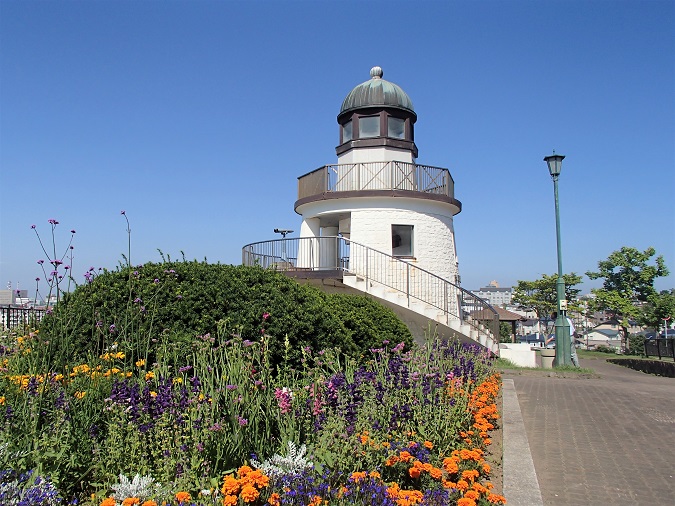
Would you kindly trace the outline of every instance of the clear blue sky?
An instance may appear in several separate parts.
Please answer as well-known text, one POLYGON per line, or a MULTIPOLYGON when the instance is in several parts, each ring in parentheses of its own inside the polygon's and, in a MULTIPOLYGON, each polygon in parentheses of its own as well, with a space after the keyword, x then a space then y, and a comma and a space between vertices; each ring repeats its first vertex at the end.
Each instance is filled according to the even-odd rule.
MULTIPOLYGON (((656 282, 657 289, 675 288, 675 1, 385 1, 61 1, 1 0, 0 5, 0 286, 18 282, 32 294, 41 253, 31 225, 50 243, 48 219, 57 219, 59 248, 65 247, 71 229, 76 229, 73 272, 79 281, 90 266, 114 268, 128 248, 123 209, 131 220, 131 262, 160 261, 158 249, 173 257, 239 264, 244 244, 276 238, 274 227, 299 230, 300 218, 293 210, 299 176, 336 159, 337 116, 342 100, 353 87, 368 79, 371 66, 382 66, 385 78, 401 86, 411 97, 418 115, 416 134, 420 163, 450 168, 464 210, 454 218, 462 286, 474 290, 496 279, 504 287, 557 270, 553 186, 543 158, 554 150, 565 155, 560 187, 564 271, 583 274, 620 247, 657 248, 673 274, 656 282)), ((585 280, 583 291, 598 286, 585 280)))

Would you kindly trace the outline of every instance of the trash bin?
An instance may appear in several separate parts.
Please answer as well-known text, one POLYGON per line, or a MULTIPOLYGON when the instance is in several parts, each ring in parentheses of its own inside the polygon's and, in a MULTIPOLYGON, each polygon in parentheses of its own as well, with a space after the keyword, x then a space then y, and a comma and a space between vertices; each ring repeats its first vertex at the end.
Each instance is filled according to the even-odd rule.
POLYGON ((556 349, 541 348, 540 355, 541 353, 541 367, 545 369, 552 369, 553 367, 556 353, 556 349))

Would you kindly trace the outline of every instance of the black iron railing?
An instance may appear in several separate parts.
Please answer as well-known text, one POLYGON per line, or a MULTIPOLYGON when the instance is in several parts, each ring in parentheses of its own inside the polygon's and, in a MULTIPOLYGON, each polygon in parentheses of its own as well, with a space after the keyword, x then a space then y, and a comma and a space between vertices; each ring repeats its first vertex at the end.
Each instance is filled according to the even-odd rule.
POLYGON ((37 326, 46 313, 46 310, 41 308, 29 308, 6 306, 0 306, 0 329, 7 330, 23 326, 37 326))
POLYGON ((448 169, 405 162, 395 161, 382 161, 380 162, 362 162, 358 163, 326 165, 298 178, 298 199, 309 197, 329 192, 362 191, 367 190, 403 190, 442 195, 454 198, 454 182, 448 169))
POLYGON ((645 356, 650 357, 657 357, 660 359, 667 357, 675 359, 675 338, 656 338, 654 339, 646 339, 644 342, 644 346, 645 356))

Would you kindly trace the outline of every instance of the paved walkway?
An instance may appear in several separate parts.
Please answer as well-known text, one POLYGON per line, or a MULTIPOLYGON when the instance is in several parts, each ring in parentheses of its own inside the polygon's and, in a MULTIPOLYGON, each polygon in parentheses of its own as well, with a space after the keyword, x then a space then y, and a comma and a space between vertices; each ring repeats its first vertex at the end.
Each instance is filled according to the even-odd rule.
MULTIPOLYGON (((598 359, 581 359, 581 366, 595 370, 601 378, 576 377, 563 378, 532 374, 503 373, 504 379, 512 378, 531 454, 539 487, 544 506, 630 505, 675 506, 675 379, 655 376, 639 372, 598 359)), ((511 501, 511 506, 520 506, 511 501)))

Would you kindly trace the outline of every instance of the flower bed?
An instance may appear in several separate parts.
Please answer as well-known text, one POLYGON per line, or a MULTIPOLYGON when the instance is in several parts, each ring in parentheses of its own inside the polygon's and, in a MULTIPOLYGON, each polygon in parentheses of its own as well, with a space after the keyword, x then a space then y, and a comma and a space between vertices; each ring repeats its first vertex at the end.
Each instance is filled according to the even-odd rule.
POLYGON ((499 376, 493 373, 490 356, 474 348, 433 339, 425 346, 406 351, 402 345, 373 350, 360 362, 342 363, 338 350, 303 350, 302 369, 280 368, 272 375, 264 332, 257 343, 235 337, 221 343, 209 335, 194 338, 192 355, 161 363, 128 362, 121 343, 85 364, 70 365, 59 370, 31 359, 45 342, 36 332, 24 336, 4 337, 0 404, 4 413, 0 452, 3 468, 12 469, 0 477, 0 498, 16 498, 16 503, 33 489, 49 490, 30 504, 57 504, 57 499, 95 505, 216 504, 257 504, 290 505, 350 504, 397 505, 417 504, 470 506, 505 503, 504 498, 493 493, 484 456, 497 415, 495 401, 500 385, 499 376), (17 477, 30 469, 33 478, 20 481, 17 477))

